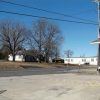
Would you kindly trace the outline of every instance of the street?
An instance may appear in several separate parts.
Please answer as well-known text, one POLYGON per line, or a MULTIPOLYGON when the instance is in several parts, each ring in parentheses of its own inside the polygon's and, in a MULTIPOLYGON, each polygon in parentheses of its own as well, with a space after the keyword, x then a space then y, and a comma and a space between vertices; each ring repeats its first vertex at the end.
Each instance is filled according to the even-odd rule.
POLYGON ((100 100, 100 75, 96 74, 87 75, 79 74, 80 73, 78 69, 76 70, 66 70, 66 68, 42 69, 44 68, 32 68, 34 69, 30 69, 16 70, 0 71, 0 100, 67 100, 100 100))
POLYGON ((33 68, 21 69, 17 70, 19 69, 14 70, 16 69, 12 70, 14 69, 10 70, 0 70, 0 77, 4 77, 15 76, 21 76, 34 75, 39 75, 52 74, 56 74, 69 73, 75 73, 79 71, 78 67, 77 69, 70 69, 66 67, 62 68, 54 68, 50 67, 52 68, 33 68))

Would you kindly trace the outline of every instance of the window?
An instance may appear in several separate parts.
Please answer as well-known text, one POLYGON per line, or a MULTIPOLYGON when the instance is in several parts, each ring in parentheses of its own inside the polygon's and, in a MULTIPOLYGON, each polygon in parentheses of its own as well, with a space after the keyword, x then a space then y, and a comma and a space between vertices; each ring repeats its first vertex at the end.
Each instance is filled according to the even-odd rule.
POLYGON ((23 56, 19 55, 19 59, 23 58, 21 57, 23 56))
POLYGON ((95 59, 91 58, 91 62, 94 62, 94 60, 95 59))
POLYGON ((68 62, 70 62, 70 59, 68 59, 68 62))
POLYGON ((71 62, 73 62, 73 59, 71 59, 71 62))
POLYGON ((86 62, 86 59, 82 59, 82 62, 86 62))
POLYGON ((68 61, 68 59, 65 60, 68 61))

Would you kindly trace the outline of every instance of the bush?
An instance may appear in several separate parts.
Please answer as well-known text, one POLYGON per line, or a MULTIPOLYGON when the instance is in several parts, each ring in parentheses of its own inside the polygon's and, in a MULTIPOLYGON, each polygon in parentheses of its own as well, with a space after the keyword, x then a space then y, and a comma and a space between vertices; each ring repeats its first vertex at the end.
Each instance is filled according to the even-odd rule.
POLYGON ((5 54, 1 52, 0 53, 0 61, 2 59, 6 59, 7 58, 5 54))

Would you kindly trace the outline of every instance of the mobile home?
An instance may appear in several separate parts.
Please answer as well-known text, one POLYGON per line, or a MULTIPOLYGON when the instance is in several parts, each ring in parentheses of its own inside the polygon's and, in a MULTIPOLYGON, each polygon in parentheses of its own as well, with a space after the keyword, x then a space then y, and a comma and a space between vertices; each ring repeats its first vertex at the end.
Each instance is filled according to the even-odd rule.
POLYGON ((76 64, 80 65, 85 64, 93 65, 97 65, 97 57, 73 57, 69 58, 65 58, 64 61, 65 64, 76 64))

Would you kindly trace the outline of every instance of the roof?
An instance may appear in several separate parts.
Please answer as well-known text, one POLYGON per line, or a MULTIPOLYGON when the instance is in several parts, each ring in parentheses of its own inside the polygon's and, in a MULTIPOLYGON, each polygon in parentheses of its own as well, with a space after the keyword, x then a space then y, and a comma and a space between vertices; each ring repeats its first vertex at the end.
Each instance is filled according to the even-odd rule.
MULTIPOLYGON (((97 58, 97 56, 92 56, 90 57, 69 57, 69 60, 71 58, 97 58)), ((68 58, 64 58, 67 59, 68 59, 68 58)))

